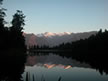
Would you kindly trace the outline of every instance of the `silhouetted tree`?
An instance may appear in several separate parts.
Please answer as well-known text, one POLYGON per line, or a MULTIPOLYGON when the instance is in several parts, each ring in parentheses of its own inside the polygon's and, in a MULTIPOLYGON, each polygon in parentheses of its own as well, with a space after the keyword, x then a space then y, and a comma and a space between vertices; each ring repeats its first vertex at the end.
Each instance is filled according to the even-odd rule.
POLYGON ((25 26, 25 20, 24 19, 25 17, 22 11, 18 10, 17 11, 13 16, 12 23, 11 21, 12 26, 10 27, 5 27, 6 21, 5 22, 4 17, 7 15, 5 13, 6 9, 2 8, 2 4, 3 0, 0 0, 0 50, 4 49, 15 48, 19 48, 23 49, 21 48, 25 49, 26 48, 25 44, 25 40, 23 34, 23 30, 22 32, 23 28, 24 24, 25 26))
POLYGON ((13 48, 17 47, 20 48, 18 47, 24 48, 25 46, 25 40, 23 34, 23 30, 22 32, 23 28, 24 24, 25 26, 25 20, 24 19, 25 17, 22 11, 18 10, 17 11, 13 16, 13 19, 11 23, 12 23, 12 27, 10 27, 10 34, 12 42, 11 40, 11 46, 15 47, 13 48))
POLYGON ((5 46, 7 44, 5 42, 6 42, 6 39, 5 36, 9 37, 7 35, 8 34, 8 29, 5 27, 5 20, 4 19, 5 16, 6 16, 5 11, 6 9, 2 8, 2 2, 3 0, 0 0, 0 49, 3 49, 5 46), (5 44, 5 45, 4 45, 5 44))
POLYGON ((0 30, 1 32, 4 28, 4 24, 5 22, 4 17, 7 15, 5 13, 6 9, 2 8, 2 1, 4 0, 0 0, 0 30))
POLYGON ((13 16, 13 19, 11 23, 12 23, 12 25, 11 30, 22 33, 23 27, 25 24, 25 20, 24 19, 25 17, 22 11, 18 10, 17 11, 13 16))

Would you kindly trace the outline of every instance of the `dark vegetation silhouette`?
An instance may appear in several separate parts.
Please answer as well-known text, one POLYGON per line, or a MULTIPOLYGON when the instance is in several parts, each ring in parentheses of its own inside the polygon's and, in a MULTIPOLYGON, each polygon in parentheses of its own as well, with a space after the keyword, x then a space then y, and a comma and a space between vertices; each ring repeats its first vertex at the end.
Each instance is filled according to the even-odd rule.
POLYGON ((26 56, 25 52, 18 52, 17 51, 15 52, 16 51, 12 52, 8 51, 10 52, 4 51, 6 52, 0 52, 0 81, 23 81, 22 78, 22 74, 24 71, 25 66, 26 56))
POLYGON ((25 23, 24 19, 25 17, 22 11, 18 10, 17 11, 13 16, 13 18, 11 22, 11 26, 7 27, 9 26, 6 26, 6 20, 5 22, 4 18, 6 15, 5 11, 7 10, 3 8, 2 7, 2 1, 4 0, 0 0, 0 50, 14 49, 12 48, 16 49, 16 48, 20 49, 24 49, 22 50, 26 49, 25 40, 23 34, 23 30, 22 32, 23 28, 24 24, 25 25, 24 21, 25 23))
POLYGON ((44 45, 43 46, 35 45, 34 46, 30 46, 29 48, 29 52, 31 50, 51 50, 52 48, 48 46, 44 45))
POLYGON ((0 81, 22 81, 21 79, 21 75, 24 71, 24 65, 26 58, 26 49, 25 40, 23 34, 23 26, 25 25, 24 20, 25 17, 22 11, 18 10, 17 11, 13 16, 13 18, 11 22, 11 26, 6 26, 7 24, 5 23, 7 23, 4 18, 6 15, 5 11, 7 10, 3 8, 2 9, 2 4, 3 0, 0 0, 0 81))
POLYGON ((106 29, 103 33, 101 28, 96 35, 92 35, 88 38, 84 39, 81 39, 77 41, 69 43, 63 44, 65 43, 58 45, 60 46, 56 46, 52 48, 54 49, 65 50, 71 50, 73 52, 77 52, 75 53, 79 52, 80 54, 80 52, 84 53, 88 52, 86 53, 91 53, 89 52, 94 53, 94 52, 96 53, 100 52, 98 53, 103 52, 101 53, 106 52, 107 52, 107 47, 108 49, 107 45, 108 47, 108 41, 107 43, 108 39, 108 32, 106 29))

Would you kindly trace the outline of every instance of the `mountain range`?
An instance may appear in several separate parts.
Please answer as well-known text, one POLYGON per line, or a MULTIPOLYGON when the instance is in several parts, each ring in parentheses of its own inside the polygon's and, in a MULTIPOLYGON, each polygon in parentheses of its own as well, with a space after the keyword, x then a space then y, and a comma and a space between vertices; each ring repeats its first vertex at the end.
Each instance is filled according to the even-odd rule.
POLYGON ((98 32, 94 31, 90 31, 90 32, 74 33, 67 32, 59 33, 55 33, 47 32, 39 34, 35 34, 31 33, 32 34, 24 33, 26 44, 28 47, 31 46, 37 45, 41 46, 46 45, 52 47, 52 46, 56 46, 63 43, 69 43, 67 42, 77 41, 78 40, 87 38, 94 34, 94 35, 98 32))

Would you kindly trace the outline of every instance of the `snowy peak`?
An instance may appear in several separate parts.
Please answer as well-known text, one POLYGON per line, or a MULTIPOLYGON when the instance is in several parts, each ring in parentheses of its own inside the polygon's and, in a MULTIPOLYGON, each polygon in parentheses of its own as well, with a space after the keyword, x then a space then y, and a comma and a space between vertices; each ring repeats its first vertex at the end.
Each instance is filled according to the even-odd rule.
POLYGON ((42 36, 47 37, 57 36, 70 35, 71 33, 72 32, 68 32, 58 33, 46 32, 45 33, 37 34, 37 36, 42 37, 42 36))

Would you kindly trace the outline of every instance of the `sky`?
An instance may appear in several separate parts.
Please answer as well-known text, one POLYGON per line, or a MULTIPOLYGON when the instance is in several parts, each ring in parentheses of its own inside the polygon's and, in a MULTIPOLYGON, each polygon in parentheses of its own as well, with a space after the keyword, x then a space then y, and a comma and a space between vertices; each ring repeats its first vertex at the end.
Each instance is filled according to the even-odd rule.
POLYGON ((26 16, 25 21, 26 25, 24 27, 24 32, 31 33, 35 33, 35 34, 39 33, 50 32, 56 32, 54 33, 63 32, 83 32, 92 31, 96 31, 100 29, 108 29, 108 0, 4 0, 3 3, 3 7, 7 9, 6 13, 7 15, 6 19, 9 23, 12 19, 12 15, 17 11, 15 10, 22 10, 23 12, 26 16))

